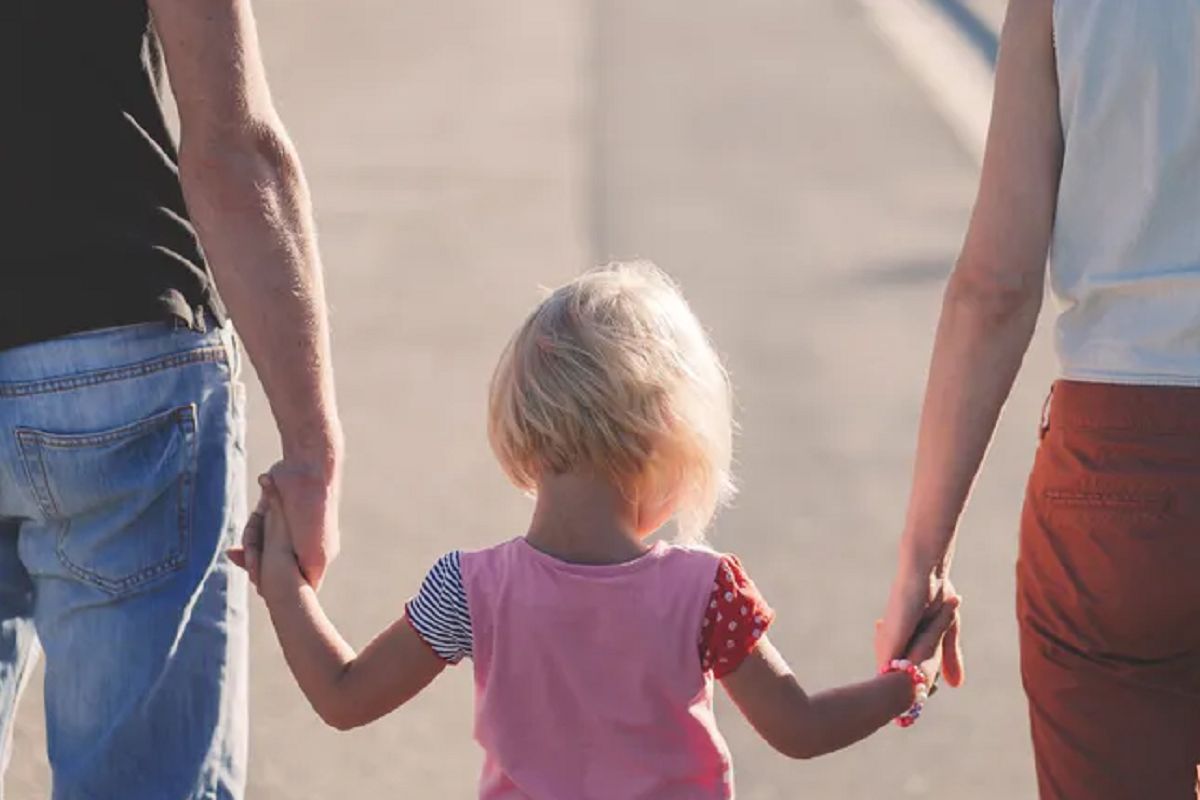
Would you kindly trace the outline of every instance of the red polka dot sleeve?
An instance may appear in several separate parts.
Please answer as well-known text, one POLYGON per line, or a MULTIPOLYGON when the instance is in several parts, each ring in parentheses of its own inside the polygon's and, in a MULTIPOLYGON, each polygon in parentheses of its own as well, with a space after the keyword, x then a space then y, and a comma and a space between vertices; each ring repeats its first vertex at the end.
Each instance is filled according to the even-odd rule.
POLYGON ((706 671, 711 670, 715 678, 719 679, 733 672, 753 650, 774 619, 775 613, 767 604, 735 555, 723 555, 717 570, 711 596, 701 627, 699 649, 702 668, 706 671))

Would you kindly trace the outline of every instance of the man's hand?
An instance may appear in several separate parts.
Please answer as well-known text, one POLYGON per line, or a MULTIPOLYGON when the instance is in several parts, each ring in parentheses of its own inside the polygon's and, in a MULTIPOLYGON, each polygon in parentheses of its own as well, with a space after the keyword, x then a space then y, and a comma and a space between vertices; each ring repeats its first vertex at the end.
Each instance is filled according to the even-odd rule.
MULTIPOLYGON (((262 384, 279 432, 284 460, 271 470, 304 575, 315 589, 338 550, 336 517, 342 434, 337 411, 323 276, 308 188, 298 156, 272 102, 260 53, 250 0, 148 0, 154 23, 162 43, 181 121, 179 168, 186 203, 221 295, 262 384)), ((254 545, 230 557, 246 565, 256 580, 259 560, 254 545)))
MULTIPOLYGON (((958 597, 948 577, 940 578, 935 575, 910 574, 901 572, 893 585, 884 618, 876 626, 875 644, 877 662, 881 665, 894 658, 905 657, 922 622, 932 609, 941 605, 950 598, 958 597)), ((945 633, 942 671, 949 686, 959 687, 964 679, 963 658, 959 639, 961 624, 956 601, 954 616, 945 633)))
POLYGON ((309 584, 318 589, 329 566, 340 552, 340 531, 337 518, 339 489, 336 477, 331 481, 311 469, 280 461, 258 479, 262 492, 255 511, 249 516, 243 532, 242 545, 229 551, 230 560, 247 570, 252 583, 257 589, 260 585, 264 540, 265 518, 269 508, 269 496, 273 491, 278 497, 289 533, 290 544, 302 573, 309 584))
POLYGON ((340 490, 338 475, 328 476, 322 470, 282 460, 271 468, 264 491, 269 491, 271 484, 278 493, 291 538, 291 543, 303 576, 314 589, 319 589, 328 567, 336 558, 340 551, 340 531, 338 523, 338 510, 340 490))

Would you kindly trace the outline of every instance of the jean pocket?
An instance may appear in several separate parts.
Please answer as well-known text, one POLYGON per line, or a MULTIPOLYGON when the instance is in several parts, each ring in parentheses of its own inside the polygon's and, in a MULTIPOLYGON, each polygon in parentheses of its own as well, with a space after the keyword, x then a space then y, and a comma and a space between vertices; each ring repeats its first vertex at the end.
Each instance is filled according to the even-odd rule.
POLYGON ((186 563, 190 536, 197 453, 196 410, 192 405, 175 408, 122 427, 98 432, 63 434, 24 428, 15 431, 23 460, 38 503, 48 522, 57 530, 56 550, 60 563, 77 577, 113 595, 125 595, 180 569, 186 563))

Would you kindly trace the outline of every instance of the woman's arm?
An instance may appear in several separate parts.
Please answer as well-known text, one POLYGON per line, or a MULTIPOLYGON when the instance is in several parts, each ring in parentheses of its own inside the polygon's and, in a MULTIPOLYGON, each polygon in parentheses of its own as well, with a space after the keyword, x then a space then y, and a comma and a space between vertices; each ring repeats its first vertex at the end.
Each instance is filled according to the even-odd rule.
MULTIPOLYGON (((776 750, 791 758, 808 759, 840 750, 867 737, 910 708, 915 700, 915 686, 907 673, 891 672, 860 683, 832 689, 810 696, 806 694, 782 656, 764 636, 756 648, 735 670, 722 679, 723 686, 757 732, 776 750)), ((958 598, 948 598, 923 628, 906 655, 916 661, 931 681, 939 669, 943 636, 957 618, 958 598)))
MULTIPOLYGON (((899 570, 876 643, 880 663, 903 649, 929 601, 939 593, 949 567, 958 520, 1021 363, 1031 341, 1044 292, 1045 264, 1053 227, 1063 149, 1053 37, 1052 0, 1012 0, 1002 35, 993 113, 979 192, 963 250, 946 288, 936 336, 919 431, 913 481, 900 551, 899 570)), ((947 648, 946 678, 954 686, 962 679, 955 645, 947 648)), ((949 634, 956 646, 957 632, 949 634)))

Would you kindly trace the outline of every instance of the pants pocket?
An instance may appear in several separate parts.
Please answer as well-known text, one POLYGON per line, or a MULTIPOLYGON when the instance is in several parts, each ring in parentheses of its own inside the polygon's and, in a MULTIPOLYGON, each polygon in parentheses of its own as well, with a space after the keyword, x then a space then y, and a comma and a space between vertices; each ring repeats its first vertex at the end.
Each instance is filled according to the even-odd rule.
POLYGON ((1068 488, 1046 488, 1042 496, 1051 507, 1072 508, 1080 511, 1093 510, 1108 512, 1139 512, 1162 513, 1170 509, 1170 495, 1167 491, 1144 489, 1100 489, 1072 487, 1068 488))
POLYGON ((187 404, 124 426, 99 432, 61 433, 22 428, 15 433, 35 498, 48 523, 57 530, 56 550, 59 560, 74 576, 112 595, 127 595, 180 569, 186 562, 190 537, 197 454, 196 408, 187 404))

